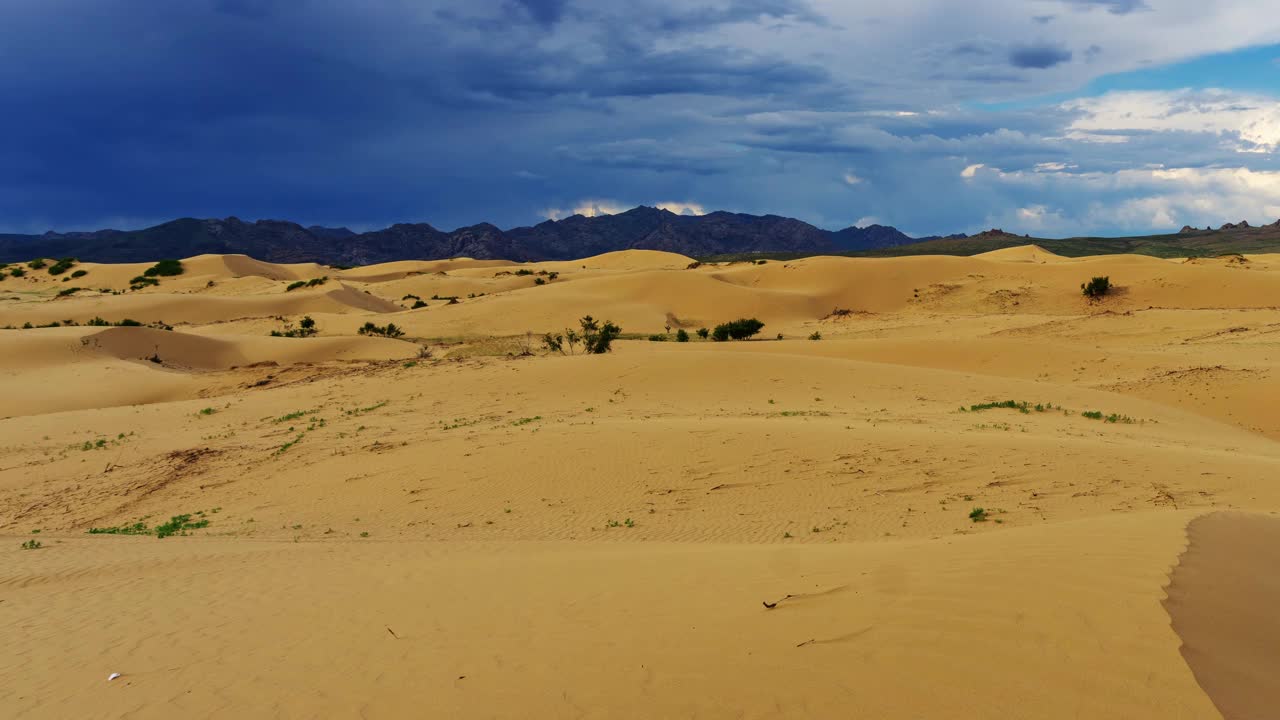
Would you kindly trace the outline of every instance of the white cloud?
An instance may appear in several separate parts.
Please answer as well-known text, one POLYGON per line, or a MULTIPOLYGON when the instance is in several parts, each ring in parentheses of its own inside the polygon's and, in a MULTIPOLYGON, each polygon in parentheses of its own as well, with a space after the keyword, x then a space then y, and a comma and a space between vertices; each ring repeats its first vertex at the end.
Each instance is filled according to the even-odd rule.
POLYGON ((698 216, 706 214, 706 210, 701 204, 690 202, 660 202, 653 206, 680 215, 689 215, 698 216))
POLYGON ((979 170, 985 167, 985 164, 979 164, 972 164, 964 168, 960 174, 962 178, 970 179, 974 178, 979 170))
POLYGON ((841 178, 846 185, 853 186, 863 183, 864 180, 851 171, 846 171, 841 178))
POLYGON ((584 200, 575 204, 568 210, 557 208, 548 208, 539 212, 546 219, 557 220, 577 214, 589 217, 594 217, 617 214, 631 208, 615 201, 605 200, 584 200))
POLYGON ((874 216, 865 216, 857 219, 854 223, 854 227, 864 228, 873 225, 882 224, 881 220, 874 216))
POLYGON ((1124 131, 1197 132, 1226 136, 1238 152, 1274 152, 1280 144, 1280 100, 1216 89, 1200 90, 1112 92, 1098 97, 1077 99, 1063 104, 1065 109, 1082 113, 1069 127, 1068 138, 1096 142, 1123 137, 1124 131))

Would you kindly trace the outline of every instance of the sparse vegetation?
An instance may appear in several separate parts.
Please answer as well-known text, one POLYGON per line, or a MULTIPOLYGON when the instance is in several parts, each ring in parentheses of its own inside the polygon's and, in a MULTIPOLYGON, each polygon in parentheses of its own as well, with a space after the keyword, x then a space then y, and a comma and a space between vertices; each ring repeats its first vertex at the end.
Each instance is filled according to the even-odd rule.
POLYGON ((75 287, 69 287, 59 291, 57 294, 58 297, 64 297, 72 295, 80 291, 83 288, 75 287))
POLYGON ((306 338, 315 336, 318 332, 318 328, 313 318, 309 316, 304 316, 299 322, 296 328, 290 323, 286 323, 283 330, 274 330, 269 334, 273 337, 306 338))
POLYGON ((968 516, 971 521, 975 523, 980 522, 984 522, 988 519, 986 509, 979 507, 974 507, 971 511, 968 516))
POLYGON ((753 318, 743 318, 729 322, 717 325, 711 334, 713 340, 719 342, 731 339, 736 340, 743 340, 758 334, 765 324, 757 319, 753 318))
POLYGON ((648 340, 652 342, 664 342, 669 339, 667 335, 663 334, 653 334, 649 336, 648 340))
POLYGON ((21 544, 21 549, 26 550, 34 550, 41 549, 43 546, 41 542, 37 540, 33 539, 29 539, 21 544))
POLYGON ((70 277, 74 279, 78 279, 78 278, 86 276, 89 272, 83 269, 78 269, 72 273, 70 277))
POLYGON ((620 336, 621 328, 606 320, 602 323, 587 315, 579 320, 581 333, 568 328, 561 334, 546 333, 542 338, 543 345, 548 351, 568 355, 576 354, 576 347, 581 344, 585 354, 603 354, 611 351, 612 342, 620 336))
POLYGON ((710 330, 705 327, 697 329, 696 333, 700 339, 706 340, 710 334, 710 330))
POLYGON ((689 334, 686 330, 682 329, 678 329, 676 335, 676 341, 682 343, 689 342, 690 338, 689 334))
POLYGON ((361 335, 373 335, 391 338, 397 338, 401 337, 405 334, 403 330, 391 322, 384 326, 380 326, 376 325, 372 322, 366 322, 357 332, 361 335))
POLYGON ((1093 299, 1100 298, 1108 294, 1111 290, 1111 286, 1109 276, 1092 277, 1089 282, 1081 284, 1082 294, 1093 299))
POLYGON ((27 267, 33 270, 37 270, 45 268, 47 264, 44 259, 37 258, 32 260, 27 263, 27 267))
POLYGON ((812 341, 817 341, 822 340, 822 336, 820 331, 815 331, 807 338, 812 341))
POLYGON ((62 258, 49 267, 48 271, 50 275, 60 275, 73 267, 77 262, 77 258, 62 258))
POLYGON ((180 260, 170 259, 166 259, 158 262, 156 264, 144 271, 144 276, 148 277, 167 276, 176 276, 184 273, 185 269, 180 260))
POLYGON ((286 288, 286 292, 290 292, 297 289, 307 288, 319 286, 324 284, 329 280, 328 276, 322 276, 324 277, 313 278, 309 280, 301 280, 290 283, 286 288))

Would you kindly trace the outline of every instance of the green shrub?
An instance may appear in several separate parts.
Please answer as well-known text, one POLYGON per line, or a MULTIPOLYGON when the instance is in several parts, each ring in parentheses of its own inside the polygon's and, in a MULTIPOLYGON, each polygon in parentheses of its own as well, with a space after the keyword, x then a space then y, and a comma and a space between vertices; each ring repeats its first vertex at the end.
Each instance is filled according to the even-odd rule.
POLYGON ((44 259, 37 258, 27 263, 28 268, 35 270, 41 269, 46 267, 47 263, 44 259))
POLYGON ((814 331, 808 338, 809 340, 814 341, 822 340, 822 336, 820 331, 814 331))
POLYGON ((743 318, 719 325, 711 333, 713 341, 721 342, 729 339, 742 340, 754 336, 764 327, 764 323, 754 318, 743 318))
POLYGON ((78 269, 71 274, 71 278, 75 279, 86 276, 89 272, 83 269, 78 269))
POLYGON ((318 330, 316 323, 310 316, 305 316, 300 320, 297 328, 293 328, 290 324, 286 323, 284 330, 277 330, 270 333, 271 337, 279 337, 302 338, 311 337, 317 334, 318 330))
POLYGON ((82 289, 78 287, 69 287, 59 291, 57 295, 59 297, 63 297, 72 295, 77 292, 78 292, 82 289))
POLYGON ((35 539, 31 539, 26 541, 21 544, 21 548, 25 550, 34 550, 39 549, 43 547, 41 542, 35 539))
POLYGON ((689 334, 686 330, 682 329, 678 329, 676 335, 676 341, 684 343, 685 342, 689 342, 690 338, 689 334))
POLYGON ((11 276, 17 278, 23 277, 26 273, 24 269, 20 267, 13 267, 10 272, 11 276))
POLYGON ((59 275, 65 272, 74 266, 77 261, 75 258, 63 258, 58 260, 55 264, 49 267, 48 271, 50 275, 59 275))
POLYGON ((411 309, 418 309, 428 307, 428 304, 424 301, 420 299, 416 300, 411 309))
POLYGON ((358 329, 358 334, 363 335, 374 335, 392 338, 397 338, 404 335, 404 331, 392 323, 389 323, 385 326, 378 326, 371 322, 366 322, 362 327, 358 329))
POLYGON ((1111 288, 1109 276, 1103 276, 1101 277, 1094 277, 1087 283, 1083 283, 1081 287, 1083 295, 1092 298, 1098 298, 1108 294, 1111 288))
POLYGON ((969 514, 969 519, 973 522, 983 522, 987 520, 987 513, 985 509, 980 507, 974 507, 969 514))
POLYGON ((621 333, 621 329, 607 320, 601 324, 588 315, 583 317, 580 321, 584 346, 588 354, 603 354, 611 351, 611 344, 621 333))
POLYGON ((153 277, 143 276, 137 276, 130 280, 130 288, 133 290, 138 290, 150 286, 159 286, 159 281, 153 277))
POLYGON ((290 283, 286 288, 286 292, 290 292, 297 289, 314 287, 325 284, 328 280, 327 276, 316 278, 308 280, 300 280, 290 283))
POLYGON ((704 327, 697 330, 696 333, 701 339, 706 340, 710 334, 710 330, 704 327))
POLYGON ((183 274, 185 270, 180 260, 166 259, 158 262, 144 272, 144 276, 150 277, 161 276, 175 276, 183 274))
POLYGON ((668 336, 664 334, 651 334, 648 339, 651 342, 664 342, 668 340, 668 336))

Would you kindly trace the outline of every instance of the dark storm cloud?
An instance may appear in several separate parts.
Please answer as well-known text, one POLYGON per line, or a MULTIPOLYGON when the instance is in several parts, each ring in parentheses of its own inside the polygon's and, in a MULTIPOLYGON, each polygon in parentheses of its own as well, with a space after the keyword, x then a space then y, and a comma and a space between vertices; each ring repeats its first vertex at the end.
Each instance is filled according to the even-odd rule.
POLYGON ((1029 45, 1013 48, 1009 53, 1009 63, 1015 67, 1025 69, 1046 69, 1070 61, 1072 57, 1072 52, 1060 46, 1054 45, 1029 45))
MULTIPOLYGON (((1234 150, 1264 148, 1235 134, 1098 130, 1084 140, 1071 138, 1072 112, 1045 105, 1023 112, 974 108, 1074 88, 1107 65, 1124 63, 1133 38, 1094 31, 1132 22, 1138 2, 1069 3, 1077 12, 1053 24, 1052 42, 1033 35, 1023 0, 978 0, 986 11, 1007 10, 975 21, 970 10, 944 0, 906 0, 863 12, 858 4, 821 3, 828 19, 800 0, 189 0, 50 0, 2 4, 0 17, 0 231, 91 228, 104 223, 131 225, 185 215, 267 217, 358 227, 422 220, 447 228, 486 220, 504 226, 537 222, 542 210, 572 208, 589 199, 619 205, 673 201, 747 212, 776 212, 839 228, 867 215, 927 233, 973 229, 974 217, 1000 216, 1012 202, 1034 202, 1035 184, 1017 190, 962 178, 962 169, 977 164, 1031 177, 1045 162, 1081 173, 1112 171, 1176 159, 1187 166, 1262 165, 1271 156, 1234 150)), ((1098 197, 1061 189, 1060 202, 1092 208, 1098 197)))

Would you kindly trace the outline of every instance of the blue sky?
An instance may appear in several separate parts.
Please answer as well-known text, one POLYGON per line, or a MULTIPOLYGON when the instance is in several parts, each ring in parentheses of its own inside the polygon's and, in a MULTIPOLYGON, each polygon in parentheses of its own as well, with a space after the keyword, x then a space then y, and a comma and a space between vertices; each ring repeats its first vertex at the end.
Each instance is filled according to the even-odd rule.
POLYGON ((1232 221, 1271 222, 1280 217, 1280 16, 1259 0, 901 0, 368 0, 47 0, 0 4, 0 218, 0 231, 25 232, 143 226, 179 216, 273 218, 366 229, 401 221, 425 221, 446 229, 487 220, 506 228, 578 212, 611 212, 646 203, 689 213, 716 209, 789 215, 832 229, 881 221, 914 234, 974 232, 991 226, 1045 236, 1147 233, 1232 221))

